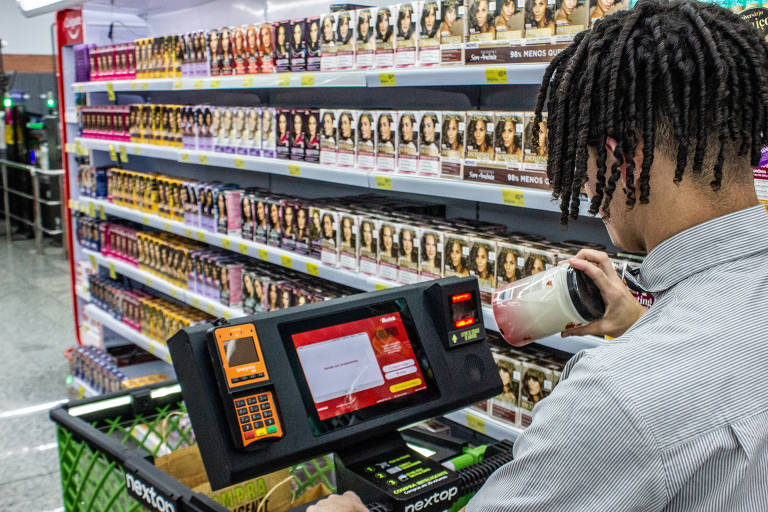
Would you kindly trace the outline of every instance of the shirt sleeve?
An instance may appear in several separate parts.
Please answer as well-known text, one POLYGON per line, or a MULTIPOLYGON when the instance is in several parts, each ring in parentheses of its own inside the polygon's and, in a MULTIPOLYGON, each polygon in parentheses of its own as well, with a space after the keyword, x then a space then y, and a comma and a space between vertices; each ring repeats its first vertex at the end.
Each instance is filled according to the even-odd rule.
POLYGON ((639 511, 650 512, 662 509, 667 501, 664 467, 655 443, 627 400, 621 398, 611 375, 597 364, 591 355, 585 355, 574 363, 567 377, 559 383, 551 395, 535 406, 533 423, 516 440, 514 451, 515 459, 494 473, 467 506, 467 512, 521 512, 525 511, 548 512, 639 511))

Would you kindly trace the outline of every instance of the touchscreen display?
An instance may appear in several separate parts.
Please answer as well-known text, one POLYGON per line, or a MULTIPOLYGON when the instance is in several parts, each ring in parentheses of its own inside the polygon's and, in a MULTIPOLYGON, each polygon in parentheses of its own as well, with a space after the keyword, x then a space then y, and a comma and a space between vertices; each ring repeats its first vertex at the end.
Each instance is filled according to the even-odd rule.
POLYGON ((400 314, 396 312, 304 332, 296 333, 291 336, 317 412, 321 421, 421 391, 427 387, 400 314))
POLYGON ((241 338, 225 341, 223 343, 224 350, 228 366, 232 367, 259 362, 258 354, 252 337, 241 338))

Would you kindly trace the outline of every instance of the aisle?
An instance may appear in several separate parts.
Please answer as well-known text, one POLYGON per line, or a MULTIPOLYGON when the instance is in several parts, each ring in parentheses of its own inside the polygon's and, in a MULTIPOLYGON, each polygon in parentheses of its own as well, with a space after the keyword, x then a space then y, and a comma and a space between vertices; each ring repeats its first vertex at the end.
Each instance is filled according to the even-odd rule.
POLYGON ((59 510, 62 505, 54 424, 48 418, 48 408, 66 397, 65 379, 69 371, 62 351, 75 343, 71 304, 68 263, 63 257, 60 249, 47 247, 45 256, 36 255, 33 241, 19 241, 9 244, 3 236, 0 240, 0 368, 0 510, 18 511, 34 510, 44 512, 59 510))

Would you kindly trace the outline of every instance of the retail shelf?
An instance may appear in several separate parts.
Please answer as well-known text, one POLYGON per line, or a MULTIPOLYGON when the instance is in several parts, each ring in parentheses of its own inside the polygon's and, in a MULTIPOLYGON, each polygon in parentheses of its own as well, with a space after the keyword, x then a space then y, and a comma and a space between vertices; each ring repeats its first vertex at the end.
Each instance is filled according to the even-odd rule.
POLYGON ((162 373, 170 379, 175 379, 176 375, 172 365, 163 360, 157 360, 148 362, 119 367, 120 371, 124 374, 126 379, 131 379, 143 377, 154 374, 162 373))
POLYGON ((71 381, 68 382, 68 386, 74 393, 77 399, 87 398, 97 396, 102 394, 88 383, 78 377, 71 376, 71 381))
POLYGON ((486 414, 470 408, 455 411, 444 415, 444 417, 455 422, 489 436, 498 440, 508 439, 513 440, 522 432, 521 428, 501 421, 486 414))
POLYGON ((213 77, 190 77, 159 79, 146 79, 80 82, 72 84, 73 91, 78 92, 131 92, 151 91, 284 88, 351 87, 476 85, 539 84, 548 63, 538 63, 433 67, 421 67, 401 69, 356 70, 333 72, 305 72, 213 77))
POLYGON ((134 344, 143 348, 159 359, 171 363, 171 358, 168 349, 164 344, 154 340, 135 330, 121 321, 116 319, 112 315, 92 304, 85 307, 86 314, 92 319, 96 321, 134 344))
POLYGON ((73 109, 67 109, 65 112, 65 122, 69 124, 76 124, 79 122, 78 118, 77 111, 73 109))
MULTIPOLYGON (((115 160, 133 155, 140 155, 192 164, 225 167, 290 176, 380 190, 419 194, 447 198, 453 198, 479 202, 559 212, 559 204, 553 201, 549 191, 522 187, 512 187, 453 179, 434 178, 392 173, 368 172, 356 169, 268 158, 242 156, 206 151, 196 151, 152 145, 83 138, 78 138, 76 144, 68 148, 75 153, 77 148, 103 151, 108 151, 115 160)), ((587 214, 588 205, 583 200, 581 210, 582 216, 587 214)))
POLYGON ((226 307, 208 298, 175 285, 164 279, 150 272, 141 269, 127 262, 90 250, 84 249, 84 253, 91 259, 92 264, 97 264, 110 269, 110 272, 123 275, 151 288, 217 317, 232 318, 244 316, 243 310, 226 307))

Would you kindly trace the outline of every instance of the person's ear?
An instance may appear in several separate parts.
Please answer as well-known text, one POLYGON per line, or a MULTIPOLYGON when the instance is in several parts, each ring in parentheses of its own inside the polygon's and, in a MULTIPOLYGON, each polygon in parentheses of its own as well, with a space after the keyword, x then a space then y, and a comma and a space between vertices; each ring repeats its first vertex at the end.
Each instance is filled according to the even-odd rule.
MULTIPOLYGON (((609 160, 614 158, 613 154, 618 144, 616 140, 611 137, 607 137, 605 146, 610 156, 609 160)), ((627 178, 626 180, 627 163, 626 158, 622 157, 623 161, 619 168, 621 172, 622 183, 626 184, 627 178)), ((608 165, 608 171, 610 172, 611 165, 608 165)))

